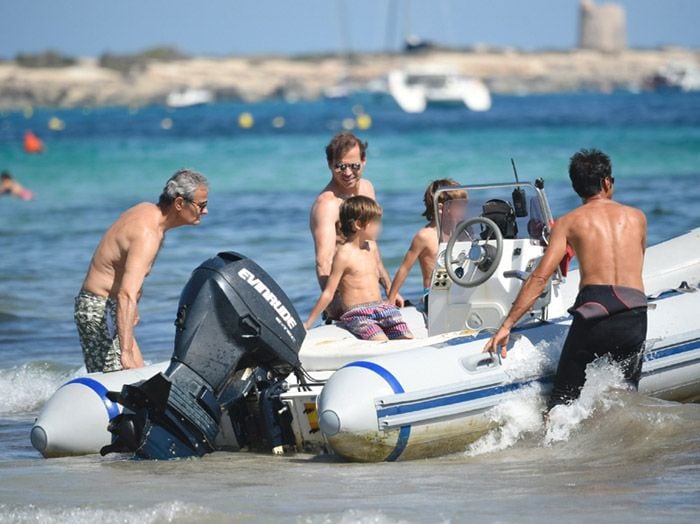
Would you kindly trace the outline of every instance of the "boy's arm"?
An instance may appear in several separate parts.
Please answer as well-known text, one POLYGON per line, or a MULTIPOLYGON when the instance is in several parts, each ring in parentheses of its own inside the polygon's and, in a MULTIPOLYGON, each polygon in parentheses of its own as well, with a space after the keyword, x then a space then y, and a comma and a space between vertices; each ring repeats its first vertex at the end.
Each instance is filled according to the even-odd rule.
POLYGON ((310 329, 313 323, 316 319, 328 306, 331 302, 334 296, 340 282, 340 280, 345 270, 346 265, 342 257, 338 257, 337 253, 335 257, 334 257, 330 275, 327 280, 326 285, 319 298, 312 310, 307 320, 304 325, 307 330, 310 329))
POLYGON ((409 248, 405 255, 404 259, 395 276, 388 294, 387 300, 389 303, 393 303, 397 295, 399 290, 405 281, 416 260, 424 248, 421 242, 418 234, 416 234, 413 239, 409 248))

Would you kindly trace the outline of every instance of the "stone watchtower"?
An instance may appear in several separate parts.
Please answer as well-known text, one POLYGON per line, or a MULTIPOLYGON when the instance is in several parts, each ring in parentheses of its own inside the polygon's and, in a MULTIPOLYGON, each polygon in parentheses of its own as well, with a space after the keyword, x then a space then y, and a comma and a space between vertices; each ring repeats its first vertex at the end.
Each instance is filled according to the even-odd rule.
POLYGON ((596 50, 606 52, 620 52, 626 48, 626 16, 624 8, 617 4, 611 3, 596 5, 593 0, 581 0, 580 5, 579 38, 579 48, 596 50))

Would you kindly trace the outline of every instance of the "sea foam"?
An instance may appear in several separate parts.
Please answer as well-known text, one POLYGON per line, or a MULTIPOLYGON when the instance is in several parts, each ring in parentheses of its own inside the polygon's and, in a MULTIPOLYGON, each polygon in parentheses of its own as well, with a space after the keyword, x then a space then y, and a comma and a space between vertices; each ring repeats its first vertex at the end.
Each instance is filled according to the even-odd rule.
MULTIPOLYGON (((586 372, 586 382, 579 398, 570 404, 557 406, 550 411, 546 426, 544 419, 546 397, 542 385, 536 383, 515 392, 490 410, 488 414, 497 427, 469 446, 465 452, 466 456, 475 456, 504 450, 511 447, 528 436, 541 438, 540 445, 549 446, 556 442, 568 440, 573 432, 579 428, 582 422, 598 412, 606 412, 612 407, 621 403, 620 397, 610 392, 627 388, 622 372, 619 367, 605 359, 599 359, 588 365, 586 372)), ((544 342, 536 346, 524 347, 511 351, 503 363, 504 369, 514 381, 536 374, 540 374, 553 371, 558 354, 559 340, 550 343, 544 342)))
POLYGON ((33 361, 14 367, 0 370, 0 415, 23 414, 35 412, 62 384, 74 377, 85 374, 85 368, 72 369, 49 362, 43 361, 33 361))
POLYGON ((96 522, 104 524, 116 523, 137 524, 153 523, 202 522, 229 522, 235 520, 235 516, 214 512, 200 506, 179 501, 159 503, 151 508, 138 509, 129 504, 122 509, 107 509, 83 507, 69 508, 53 507, 49 508, 32 505, 14 508, 6 504, 0 504, 0 521, 18 523, 41 522, 47 524, 70 522, 78 524, 82 523, 89 524, 96 522))

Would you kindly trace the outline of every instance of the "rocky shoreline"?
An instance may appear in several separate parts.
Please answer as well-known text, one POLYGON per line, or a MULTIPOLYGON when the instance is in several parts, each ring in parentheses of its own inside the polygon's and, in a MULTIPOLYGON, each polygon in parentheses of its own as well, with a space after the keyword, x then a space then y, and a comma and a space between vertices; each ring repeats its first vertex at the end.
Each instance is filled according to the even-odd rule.
POLYGON ((481 78, 495 94, 525 94, 587 90, 608 92, 616 89, 641 90, 652 76, 669 65, 682 64, 697 67, 700 63, 700 51, 676 48, 655 50, 627 50, 616 54, 587 50, 527 52, 513 50, 455 51, 435 51, 407 54, 363 54, 350 56, 190 58, 166 61, 153 60, 125 73, 100 66, 96 58, 83 58, 66 67, 23 67, 13 62, 0 62, 0 109, 9 110, 38 106, 60 107, 139 106, 164 102, 168 94, 178 89, 199 88, 210 90, 218 100, 237 100, 252 102, 277 97, 288 99, 316 99, 339 85, 353 89, 365 89, 395 68, 437 64, 449 67, 465 75, 481 78))

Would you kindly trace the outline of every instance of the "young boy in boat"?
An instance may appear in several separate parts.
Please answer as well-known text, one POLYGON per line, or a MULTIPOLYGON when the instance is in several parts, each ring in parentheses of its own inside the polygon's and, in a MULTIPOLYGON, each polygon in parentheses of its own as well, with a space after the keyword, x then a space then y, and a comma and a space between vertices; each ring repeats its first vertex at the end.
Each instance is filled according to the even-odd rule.
MULTIPOLYGON (((437 220, 435 215, 434 196, 436 191, 441 188, 460 185, 452 178, 445 178, 432 181, 425 190, 424 199, 425 210, 422 214, 429 222, 414 235, 405 257, 394 278, 387 299, 388 303, 394 303, 400 289, 407 277, 417 259, 420 265, 423 283, 422 310, 427 313, 427 300, 438 250, 439 242, 437 227, 437 220)), ((467 195, 465 191, 459 190, 451 190, 440 193, 438 197, 438 211, 441 215, 447 201, 461 199, 466 201, 467 195)), ((451 218, 459 214, 459 221, 463 216, 463 206, 458 206, 450 212, 451 218)), ((455 224, 451 227, 443 228, 448 230, 453 229, 457 221, 453 220, 455 224)))
POLYGON ((504 358, 512 327, 533 305, 566 253, 567 244, 571 246, 579 260, 580 270, 579 295, 570 310, 573 320, 562 350, 548 406, 549 410, 559 404, 568 403, 578 398, 586 379, 586 365, 603 355, 620 364, 628 383, 636 389, 640 380, 643 350, 647 327, 647 304, 642 275, 646 238, 646 217, 640 210, 613 202, 614 181, 609 157, 597 149, 583 149, 570 159, 569 173, 573 188, 583 201, 581 206, 557 220, 542 259, 523 286, 503 324, 487 344, 483 351, 500 351, 504 358))
POLYGON ((380 261, 376 243, 381 227, 382 208, 373 199, 363 196, 354 196, 344 201, 339 208, 339 229, 346 241, 338 247, 333 258, 331 270, 326 286, 311 312, 305 324, 306 329, 310 329, 314 321, 331 302, 337 290, 339 294, 343 313, 340 318, 341 323, 357 337, 365 340, 382 341, 390 339, 405 339, 413 337, 407 325, 403 320, 399 311, 394 305, 382 301, 379 284, 380 272, 380 261))

